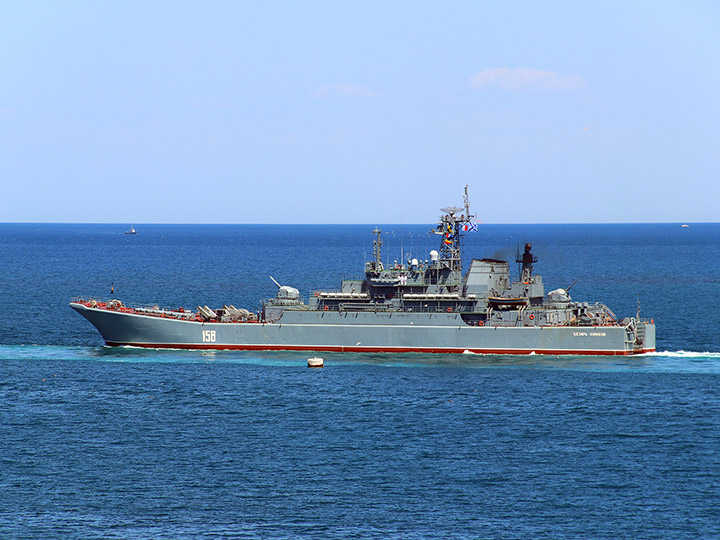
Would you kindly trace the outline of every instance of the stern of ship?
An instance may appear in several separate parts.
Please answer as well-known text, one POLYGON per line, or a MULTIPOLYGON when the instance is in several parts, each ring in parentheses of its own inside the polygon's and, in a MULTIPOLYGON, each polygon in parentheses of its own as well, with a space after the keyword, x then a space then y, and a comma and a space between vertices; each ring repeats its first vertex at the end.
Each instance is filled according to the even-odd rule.
POLYGON ((656 329, 654 320, 636 319, 632 319, 626 330, 629 344, 632 346, 632 354, 639 354, 651 352, 655 352, 656 348, 656 329))

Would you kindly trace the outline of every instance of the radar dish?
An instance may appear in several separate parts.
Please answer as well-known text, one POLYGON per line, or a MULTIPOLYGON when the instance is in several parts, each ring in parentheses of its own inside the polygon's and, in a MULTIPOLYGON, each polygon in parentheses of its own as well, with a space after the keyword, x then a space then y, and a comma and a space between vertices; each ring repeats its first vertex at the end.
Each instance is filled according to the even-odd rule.
POLYGON ((455 214, 461 211, 463 209, 454 206, 451 206, 442 208, 441 209, 442 212, 447 213, 451 215, 455 214))

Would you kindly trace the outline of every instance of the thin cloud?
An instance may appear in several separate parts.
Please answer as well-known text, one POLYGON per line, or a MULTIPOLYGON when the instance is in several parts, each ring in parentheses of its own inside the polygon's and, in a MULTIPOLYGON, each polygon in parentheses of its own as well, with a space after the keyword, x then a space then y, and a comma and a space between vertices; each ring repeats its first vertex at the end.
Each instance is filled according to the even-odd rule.
POLYGON ((361 86, 354 84, 334 84, 332 85, 324 85, 317 89, 314 94, 318 97, 326 97, 335 95, 356 98, 368 98, 379 97, 382 93, 372 90, 366 86, 361 86))
POLYGON ((525 68, 510 69, 506 68, 488 68, 475 73, 470 80, 472 86, 477 89, 498 88, 515 90, 535 88, 557 90, 565 90, 582 88, 588 85, 581 75, 563 75, 556 72, 525 68))

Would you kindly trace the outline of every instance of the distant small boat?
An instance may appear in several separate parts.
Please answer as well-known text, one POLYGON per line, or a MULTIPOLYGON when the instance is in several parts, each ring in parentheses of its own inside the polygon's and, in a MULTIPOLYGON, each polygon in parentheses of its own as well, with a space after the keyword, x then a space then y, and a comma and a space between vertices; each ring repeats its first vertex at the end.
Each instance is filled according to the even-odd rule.
POLYGON ((684 224, 683 223, 682 228, 689 228, 689 225, 688 224, 684 224))
POLYGON ((130 230, 126 231, 125 234, 128 235, 133 235, 137 234, 137 232, 134 228, 130 228, 130 230))

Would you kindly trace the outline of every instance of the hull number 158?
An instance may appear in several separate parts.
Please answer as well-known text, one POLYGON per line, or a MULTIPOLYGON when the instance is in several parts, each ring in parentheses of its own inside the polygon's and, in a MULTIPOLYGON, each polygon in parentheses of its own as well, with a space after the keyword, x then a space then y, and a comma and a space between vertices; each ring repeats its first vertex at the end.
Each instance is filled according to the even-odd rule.
POLYGON ((202 331, 202 341, 206 343, 212 343, 216 342, 216 331, 214 330, 206 330, 202 331))

